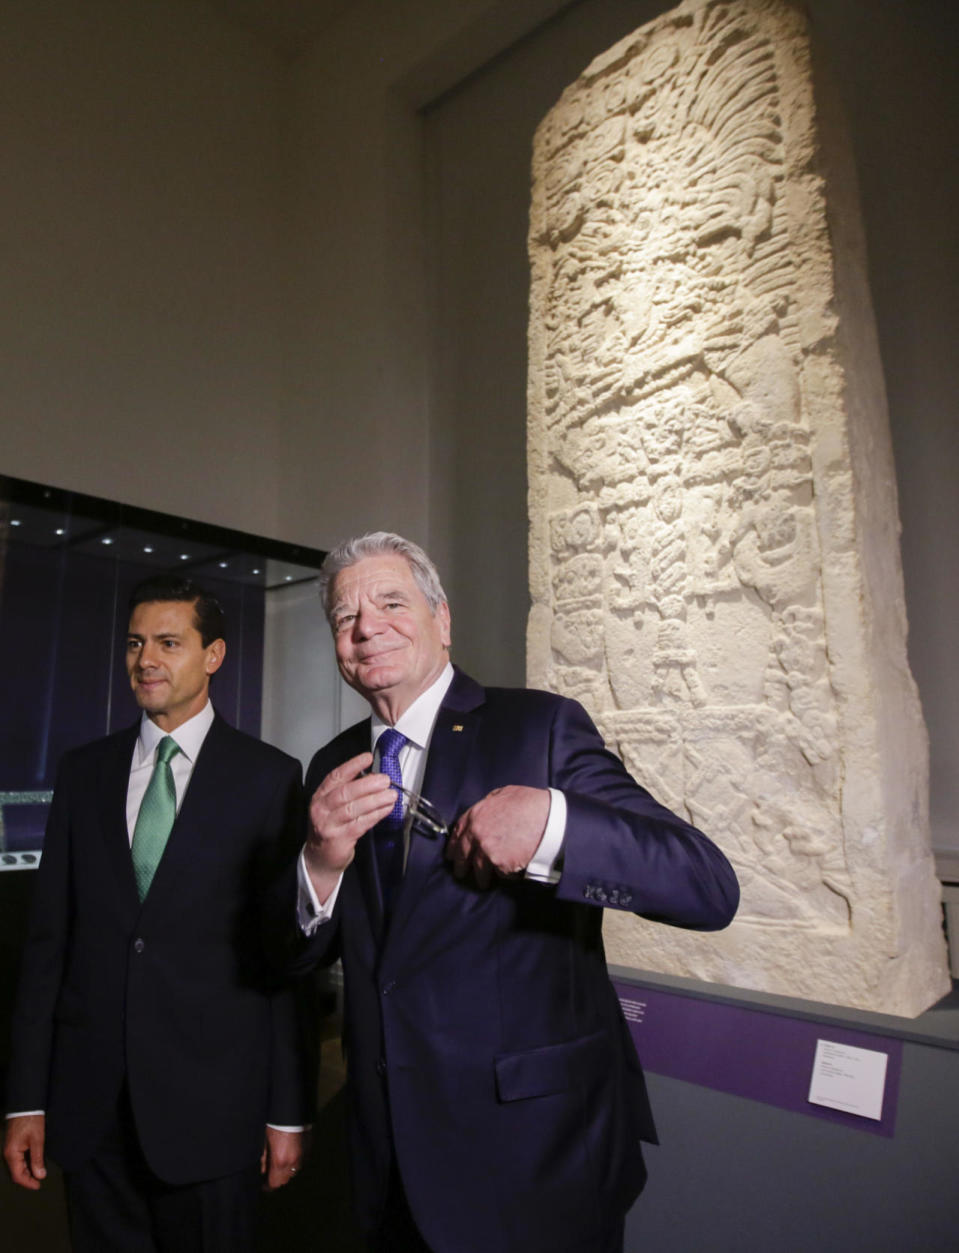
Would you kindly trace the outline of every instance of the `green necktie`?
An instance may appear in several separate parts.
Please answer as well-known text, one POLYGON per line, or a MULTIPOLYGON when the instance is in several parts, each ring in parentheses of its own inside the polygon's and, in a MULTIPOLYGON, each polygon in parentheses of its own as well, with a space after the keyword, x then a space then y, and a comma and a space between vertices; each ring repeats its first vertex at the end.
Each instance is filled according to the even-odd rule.
POLYGON ((166 736, 159 742, 154 769, 143 798, 135 826, 131 849, 136 880, 140 901, 144 900, 163 852, 176 816, 176 792, 170 761, 181 750, 172 736, 166 736))

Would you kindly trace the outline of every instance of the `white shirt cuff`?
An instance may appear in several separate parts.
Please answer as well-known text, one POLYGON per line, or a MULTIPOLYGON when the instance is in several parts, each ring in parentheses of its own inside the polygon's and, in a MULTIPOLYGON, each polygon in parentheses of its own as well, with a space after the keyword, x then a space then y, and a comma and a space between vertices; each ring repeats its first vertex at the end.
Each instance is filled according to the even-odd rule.
POLYGON ((560 863, 564 845, 567 814, 567 806, 564 794, 557 789, 549 788, 550 798, 550 809, 544 833, 535 853, 526 869, 525 876, 538 882, 549 883, 557 883, 562 875, 560 863))
POLYGON ((336 886, 325 903, 320 903, 312 884, 305 862, 305 851, 301 850, 297 864, 297 878, 298 884, 296 908, 297 923, 304 935, 312 936, 321 925, 331 920, 342 881, 342 874, 338 880, 336 886))

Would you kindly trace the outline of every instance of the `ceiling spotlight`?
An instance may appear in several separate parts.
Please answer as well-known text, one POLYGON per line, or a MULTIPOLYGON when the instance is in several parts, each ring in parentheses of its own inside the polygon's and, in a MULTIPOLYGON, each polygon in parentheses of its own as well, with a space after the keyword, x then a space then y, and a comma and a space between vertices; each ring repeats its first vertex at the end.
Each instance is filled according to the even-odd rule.
POLYGON ((152 545, 147 545, 143 547, 143 552, 148 554, 153 553, 154 549, 152 545))
POLYGON ((18 527, 22 524, 20 519, 10 519, 10 525, 14 527, 18 527))
POLYGON ((54 533, 58 536, 62 536, 66 534, 66 529, 62 527, 57 527, 54 533))
POLYGON ((219 568, 224 569, 228 568, 228 562, 224 561, 219 562, 219 568))
POLYGON ((255 567, 252 571, 253 576, 254 575, 259 575, 260 573, 260 569, 255 567))
POLYGON ((186 553, 182 553, 178 556, 180 556, 180 560, 188 560, 190 555, 186 553))
POLYGON ((101 543, 104 545, 112 545, 114 542, 114 538, 107 536, 101 539, 101 543))

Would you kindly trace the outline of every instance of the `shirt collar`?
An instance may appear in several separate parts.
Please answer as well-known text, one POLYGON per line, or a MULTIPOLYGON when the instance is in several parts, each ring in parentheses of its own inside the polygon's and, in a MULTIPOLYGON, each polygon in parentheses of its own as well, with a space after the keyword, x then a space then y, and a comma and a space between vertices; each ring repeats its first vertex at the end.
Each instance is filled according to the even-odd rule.
MULTIPOLYGON (((395 728, 420 749, 427 747, 439 709, 455 674, 453 666, 448 662, 438 678, 416 699, 396 722, 395 728)), ((374 748, 380 736, 388 725, 374 713, 371 720, 371 743, 374 748)))
MULTIPOLYGON (((209 700, 201 711, 180 725, 171 733, 181 752, 191 763, 195 761, 205 738, 214 720, 215 714, 212 704, 209 700)), ((164 731, 144 712, 141 721, 137 744, 137 764, 142 764, 153 757, 158 744, 168 733, 164 731)))

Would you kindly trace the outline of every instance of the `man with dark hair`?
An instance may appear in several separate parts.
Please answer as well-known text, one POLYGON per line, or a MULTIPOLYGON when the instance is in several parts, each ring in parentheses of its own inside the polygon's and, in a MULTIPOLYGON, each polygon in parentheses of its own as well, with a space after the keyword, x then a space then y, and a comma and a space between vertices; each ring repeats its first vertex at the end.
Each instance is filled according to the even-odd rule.
POLYGON ((47 1153, 63 1167, 74 1250, 97 1253, 241 1253, 252 1248, 260 1177, 269 1189, 285 1184, 299 1167, 303 1123, 309 1111, 306 1074, 291 994, 270 982, 259 947, 261 892, 286 854, 296 855, 301 807, 300 765, 292 757, 230 727, 213 711, 208 688, 226 653, 223 613, 215 599, 187 578, 163 574, 140 583, 131 594, 125 664, 141 717, 135 726, 67 753, 60 766, 38 875, 14 1018, 4 1155, 14 1182, 30 1190, 41 1187, 47 1153))
POLYGON ((128 601, 128 610, 131 615, 137 606, 151 602, 184 603, 192 605, 194 624, 199 633, 203 647, 207 649, 216 639, 226 639, 226 621, 224 613, 217 599, 188 577, 173 573, 165 573, 152 576, 141 581, 133 588, 128 601))
POLYGON ((320 585, 342 676, 369 701, 372 717, 341 734, 315 756, 307 775, 311 824, 296 877, 296 919, 307 940, 298 957, 303 965, 343 956, 355 1194, 375 1253, 617 1253, 622 1250, 625 1214, 646 1180, 640 1141, 655 1139, 641 1069, 606 969, 601 932, 602 906, 629 910, 656 921, 706 931, 727 926, 738 905, 738 884, 727 859, 704 835, 657 803, 609 752, 580 704, 547 692, 483 687, 449 664, 450 612, 435 567, 420 547, 382 531, 342 544, 324 562, 320 585))

